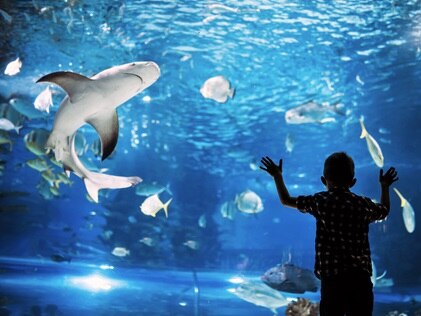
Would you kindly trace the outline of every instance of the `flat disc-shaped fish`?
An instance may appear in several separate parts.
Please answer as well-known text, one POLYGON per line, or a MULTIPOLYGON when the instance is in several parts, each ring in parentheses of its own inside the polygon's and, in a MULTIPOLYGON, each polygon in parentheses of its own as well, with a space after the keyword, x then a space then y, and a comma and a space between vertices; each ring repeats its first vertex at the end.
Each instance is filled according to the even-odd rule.
POLYGON ((223 103, 227 101, 228 97, 233 98, 236 89, 230 87, 230 83, 225 77, 221 76, 216 76, 206 80, 200 89, 200 93, 201 93, 203 97, 212 99, 219 103, 223 103))
POLYGON ((263 211, 263 204, 261 199, 255 192, 248 190, 246 190, 236 197, 236 203, 238 208, 241 212, 253 214, 263 211))

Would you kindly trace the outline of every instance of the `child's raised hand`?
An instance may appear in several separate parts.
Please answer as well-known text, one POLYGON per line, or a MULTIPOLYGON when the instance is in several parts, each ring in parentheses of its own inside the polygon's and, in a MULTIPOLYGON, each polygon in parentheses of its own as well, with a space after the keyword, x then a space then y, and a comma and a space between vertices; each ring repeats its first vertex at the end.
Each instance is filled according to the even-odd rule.
POLYGON ((258 167, 261 169, 265 171, 271 175, 273 177, 278 174, 282 175, 282 159, 280 159, 279 164, 280 165, 276 165, 267 155, 266 157, 262 157, 261 162, 264 167, 260 166, 258 167))
POLYGON ((399 179, 397 176, 397 172, 394 167, 390 167, 384 175, 383 173, 383 169, 380 169, 379 182, 380 182, 382 186, 386 186, 389 187, 392 183, 397 181, 399 179))

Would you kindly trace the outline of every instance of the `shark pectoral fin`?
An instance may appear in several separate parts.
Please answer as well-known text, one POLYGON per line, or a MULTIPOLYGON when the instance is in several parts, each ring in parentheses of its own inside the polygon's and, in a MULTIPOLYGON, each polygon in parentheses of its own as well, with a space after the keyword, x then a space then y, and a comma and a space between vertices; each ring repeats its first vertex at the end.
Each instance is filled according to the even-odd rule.
POLYGON ((102 112, 94 117, 88 120, 87 123, 91 124, 99 134, 101 140, 102 156, 102 160, 105 160, 113 151, 117 143, 118 137, 119 128, 118 121, 118 116, 116 110, 102 112))
POLYGON ((99 186, 87 178, 84 178, 84 183, 88 193, 90 197, 94 202, 98 203, 98 198, 99 186))
POLYGON ((92 81, 91 79, 79 74, 71 72, 59 71, 61 72, 55 72, 44 76, 37 80, 37 82, 50 82, 55 84, 59 86, 66 91, 72 103, 76 102, 83 98, 84 94, 83 92, 86 88, 86 84, 92 81))

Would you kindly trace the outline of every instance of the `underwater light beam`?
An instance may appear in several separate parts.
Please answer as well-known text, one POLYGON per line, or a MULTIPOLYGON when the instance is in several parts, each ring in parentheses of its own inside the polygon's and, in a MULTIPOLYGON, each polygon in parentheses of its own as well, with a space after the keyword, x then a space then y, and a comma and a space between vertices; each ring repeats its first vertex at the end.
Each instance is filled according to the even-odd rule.
POLYGON ((84 289, 95 292, 100 291, 107 291, 112 289, 121 285, 121 282, 106 278, 100 275, 90 275, 92 276, 80 277, 74 277, 70 279, 70 281, 73 285, 82 289, 84 289))

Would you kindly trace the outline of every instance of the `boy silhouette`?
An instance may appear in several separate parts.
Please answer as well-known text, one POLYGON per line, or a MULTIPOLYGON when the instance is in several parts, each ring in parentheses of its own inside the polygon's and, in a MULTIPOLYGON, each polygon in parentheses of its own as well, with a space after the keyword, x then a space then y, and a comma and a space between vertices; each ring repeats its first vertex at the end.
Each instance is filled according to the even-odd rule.
POLYGON ((321 280, 320 316, 371 316, 373 308, 373 286, 370 278, 372 271, 370 249, 368 237, 369 223, 383 219, 388 215, 390 207, 389 188, 392 183, 398 180, 396 169, 392 167, 384 174, 381 168, 379 178, 381 189, 380 203, 375 203, 369 198, 357 195, 351 192, 350 188, 357 182, 354 176, 354 162, 346 153, 342 152, 332 153, 325 161, 323 174, 321 180, 328 190, 305 196, 291 197, 283 181, 282 159, 276 164, 267 156, 262 158, 260 168, 270 174, 274 179, 280 200, 283 205, 295 208, 304 213, 308 213, 316 217, 315 262, 314 274, 321 280))

